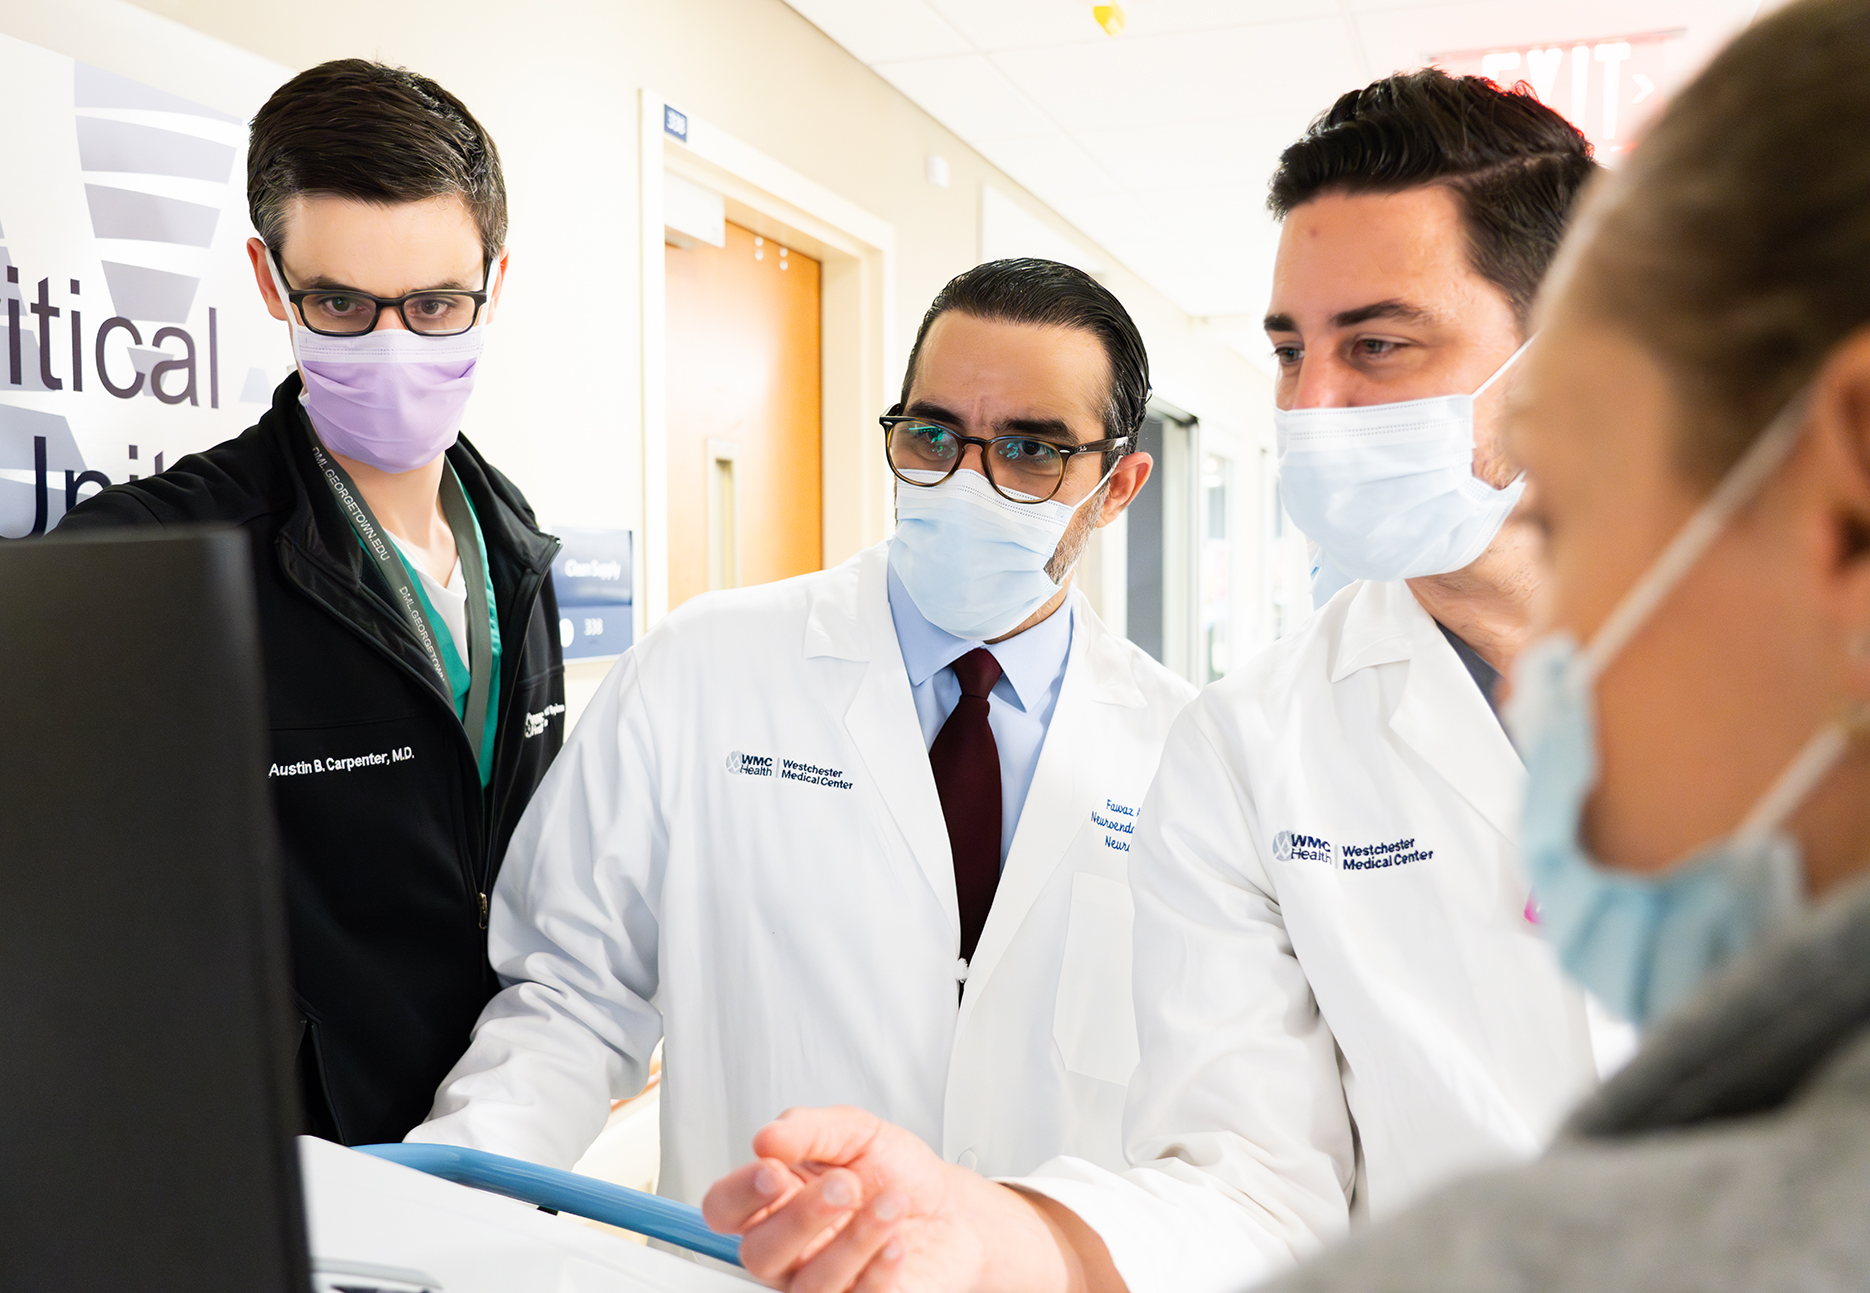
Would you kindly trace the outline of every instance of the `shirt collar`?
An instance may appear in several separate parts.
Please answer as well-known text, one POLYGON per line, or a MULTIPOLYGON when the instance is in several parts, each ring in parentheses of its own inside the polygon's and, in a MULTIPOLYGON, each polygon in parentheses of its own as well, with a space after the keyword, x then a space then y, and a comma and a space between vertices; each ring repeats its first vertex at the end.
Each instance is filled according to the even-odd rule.
POLYGON ((1072 636, 1072 614, 1070 598, 1059 610, 1026 631, 994 644, 958 638, 925 619, 892 566, 886 570, 889 607, 911 686, 920 687, 942 668, 982 644, 995 656, 1021 710, 1030 712, 1038 706, 1064 670, 1072 636))

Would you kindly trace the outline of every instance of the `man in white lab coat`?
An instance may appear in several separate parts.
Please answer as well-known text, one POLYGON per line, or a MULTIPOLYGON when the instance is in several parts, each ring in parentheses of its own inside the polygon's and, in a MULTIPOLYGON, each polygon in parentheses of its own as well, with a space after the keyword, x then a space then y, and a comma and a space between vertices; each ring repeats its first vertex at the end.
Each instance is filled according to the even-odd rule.
POLYGON ((1269 203, 1284 223, 1266 326, 1276 354, 1282 502, 1318 548, 1315 617, 1190 705, 1171 736, 1141 824, 1132 867, 1140 1062, 1125 1123, 1130 1172, 1063 1157, 1006 1191, 934 1163, 851 1111, 802 1113, 762 1132, 754 1148, 767 1159, 724 1180, 709 1200, 711 1222, 738 1230, 795 1188, 801 1193, 746 1239, 749 1268, 769 1278, 789 1270, 824 1220, 843 1215, 823 1198, 838 1174, 782 1174, 781 1163, 849 1163, 867 1210, 807 1268, 827 1288, 870 1263, 876 1287, 1230 1289, 1255 1280, 1343 1231, 1352 1216, 1384 1216, 1453 1174, 1535 1153, 1567 1107, 1631 1044, 1626 1029, 1597 1026, 1541 936, 1513 846, 1523 769, 1492 708, 1492 687, 1527 632, 1534 569, 1527 537, 1505 521, 1520 488, 1496 447, 1502 397, 1532 299, 1594 162, 1579 132, 1532 97, 1430 71, 1389 77, 1343 98, 1282 156, 1269 203))
POLYGON ((1102 625, 1070 578, 1093 528, 1114 520, 1147 482, 1152 460, 1134 449, 1150 386, 1142 339, 1120 303, 1086 274, 1049 261, 983 264, 949 283, 923 320, 898 408, 882 420, 897 493, 897 533, 834 569, 766 586, 706 595, 673 612, 614 667, 516 832, 493 899, 489 952, 505 983, 413 1139, 457 1143, 568 1167, 602 1129, 611 1101, 641 1087, 656 1043, 664 1042, 662 1193, 691 1201, 744 1156, 753 1131, 791 1105, 850 1103, 902 1124, 949 1160, 995 1173, 1026 1172, 1060 1152, 1120 1167, 1123 1095, 1137 1055, 1130 987, 1128 859, 1139 810, 1171 723, 1194 689, 1102 625))

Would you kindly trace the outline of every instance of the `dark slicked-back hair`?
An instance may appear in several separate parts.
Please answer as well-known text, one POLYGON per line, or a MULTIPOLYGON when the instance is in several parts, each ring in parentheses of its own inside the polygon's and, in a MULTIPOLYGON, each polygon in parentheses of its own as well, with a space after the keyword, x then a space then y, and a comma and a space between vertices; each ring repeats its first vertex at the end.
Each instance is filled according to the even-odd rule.
POLYGON ((329 61, 299 74, 277 89, 251 122, 248 161, 248 197, 251 222, 269 248, 280 254, 286 206, 294 196, 330 195, 371 203, 396 204, 458 193, 464 198, 478 230, 487 264, 504 248, 507 231, 507 202, 501 166, 493 141, 460 100, 427 77, 362 58, 329 61))
MULTIPOLYGON (((952 311, 991 321, 1088 330, 1100 340, 1109 362, 1110 389, 1103 420, 1106 440, 1135 435, 1142 424, 1151 389, 1147 354, 1140 333, 1124 306, 1110 291, 1082 270, 1051 260, 1019 258, 983 263, 953 278, 935 297, 919 327, 904 378, 901 401, 907 404, 924 340, 937 317, 952 311)), ((1114 452, 1104 455, 1106 472, 1121 455, 1114 452)))
POLYGON ((1325 193, 1392 193, 1429 185, 1444 185, 1456 195, 1465 215, 1473 269, 1503 292, 1523 322, 1557 249, 1579 194, 1598 169, 1588 140, 1560 114, 1544 105, 1525 83, 1506 91, 1478 76, 1454 78, 1434 68, 1390 76, 1342 96, 1284 151, 1270 185, 1268 205, 1278 219, 1325 193))

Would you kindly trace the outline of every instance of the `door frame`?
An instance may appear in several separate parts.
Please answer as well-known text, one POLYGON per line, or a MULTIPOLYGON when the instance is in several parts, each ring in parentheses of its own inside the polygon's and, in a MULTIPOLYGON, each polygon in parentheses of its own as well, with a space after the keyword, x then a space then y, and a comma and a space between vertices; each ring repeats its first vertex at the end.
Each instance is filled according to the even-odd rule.
POLYGON ((667 330, 663 176, 671 172, 723 195, 727 219, 821 263, 821 372, 822 552, 827 568, 885 537, 890 523, 890 483, 874 418, 890 404, 887 365, 894 350, 894 226, 645 87, 641 92, 639 164, 642 373, 642 541, 636 544, 636 631, 638 638, 669 611, 668 550, 666 354, 667 330), (669 108, 683 121, 686 140, 672 132, 669 108))

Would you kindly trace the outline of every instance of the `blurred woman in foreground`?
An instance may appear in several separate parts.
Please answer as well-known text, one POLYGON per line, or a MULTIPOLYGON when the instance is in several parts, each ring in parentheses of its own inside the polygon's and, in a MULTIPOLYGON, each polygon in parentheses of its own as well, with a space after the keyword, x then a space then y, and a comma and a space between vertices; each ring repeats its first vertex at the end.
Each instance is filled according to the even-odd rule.
MULTIPOLYGON (((1629 1015, 1657 1020, 1639 1057, 1592 1098, 1541 1162, 1465 1182, 1298 1270, 1279 1289, 1732 1289, 1870 1287, 1870 766, 1861 713, 1870 698, 1870 0, 1801 0, 1749 29, 1679 96, 1625 165, 1595 192, 1548 284, 1538 341, 1526 358, 1511 443, 1533 482, 1524 517, 1545 534, 1547 635, 1521 658, 1511 714, 1530 780, 1521 847, 1550 933, 1569 970, 1629 1015)), ((754 1145, 765 1161, 723 1180, 708 1199, 710 1220, 746 1230, 749 1267, 794 1288, 1122 1289, 1101 1239, 1058 1203, 944 1165, 916 1140, 852 1111, 806 1111, 764 1129, 754 1145), (850 1220, 828 1243, 825 1222, 850 1220)))

